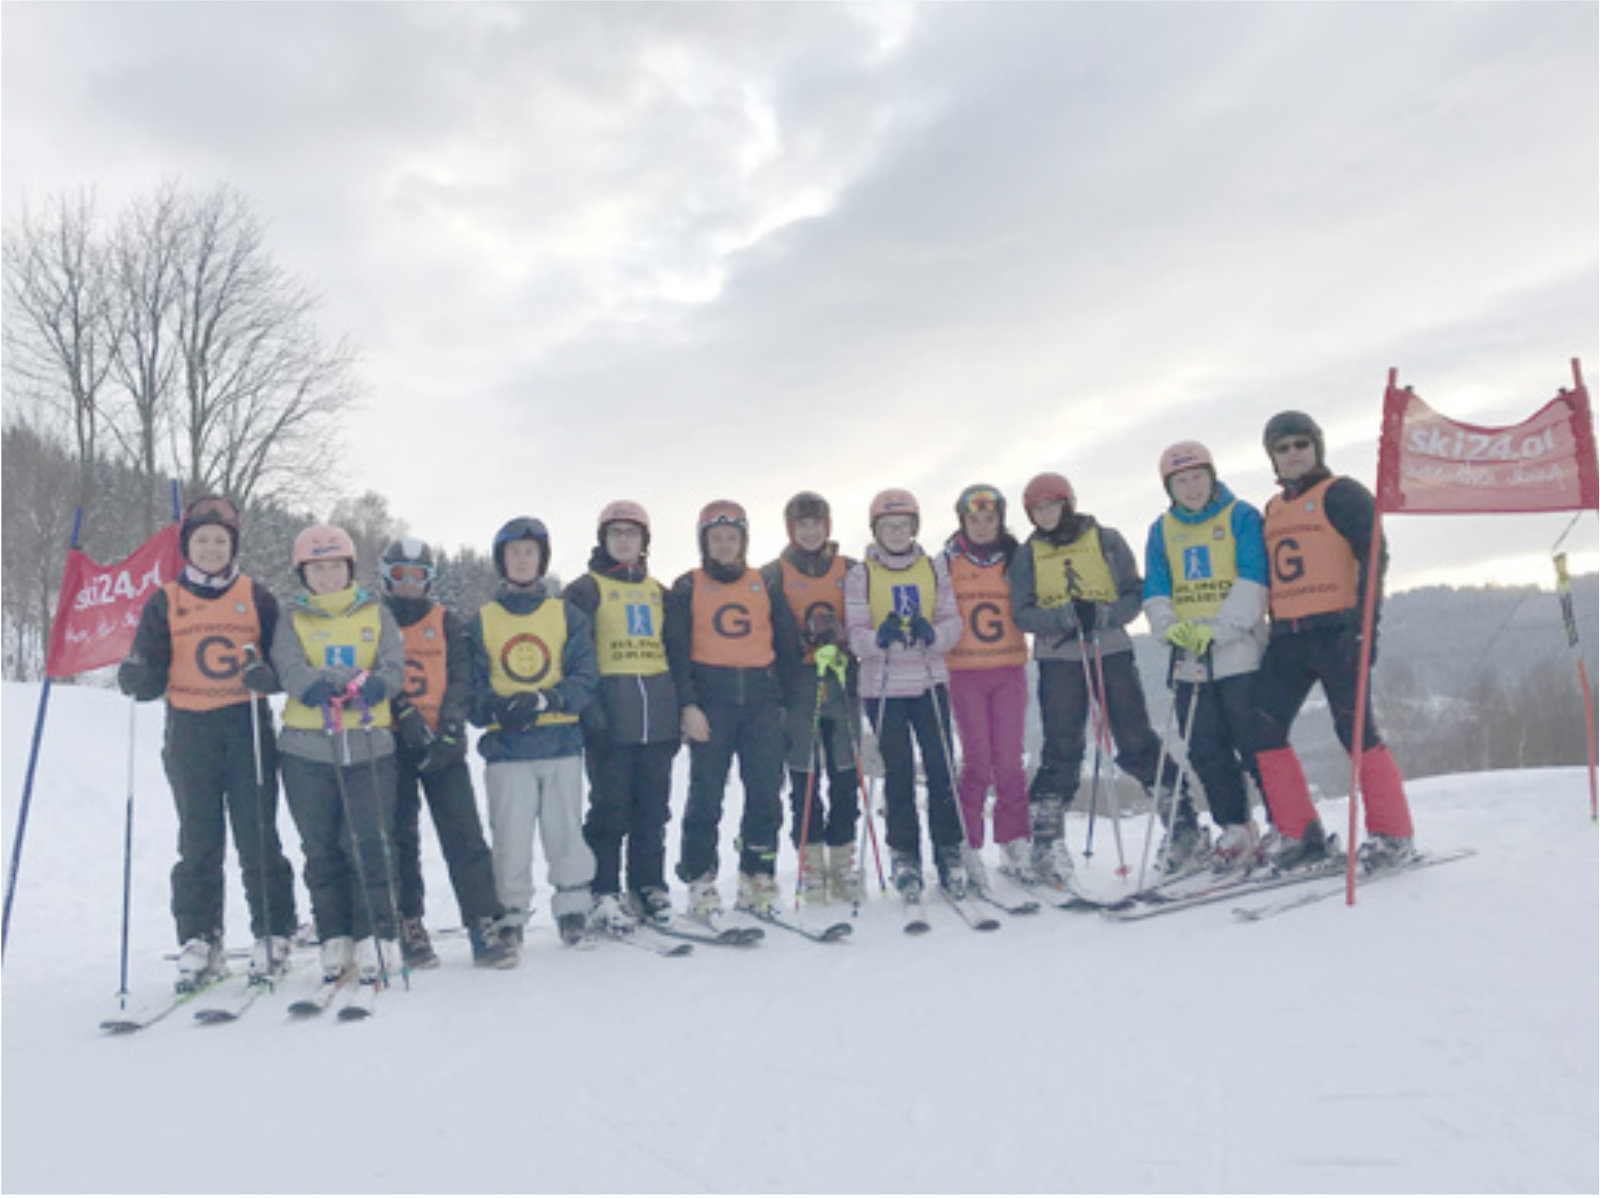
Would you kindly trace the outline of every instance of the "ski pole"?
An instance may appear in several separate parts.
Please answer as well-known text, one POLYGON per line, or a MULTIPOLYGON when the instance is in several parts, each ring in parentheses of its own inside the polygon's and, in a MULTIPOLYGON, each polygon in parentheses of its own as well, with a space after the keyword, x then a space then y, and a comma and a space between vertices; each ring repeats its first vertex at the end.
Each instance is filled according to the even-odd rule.
MULTIPOLYGON (((1184 774, 1190 769, 1188 760, 1202 682, 1190 683, 1191 691, 1181 741, 1184 751, 1183 764, 1175 770, 1170 787, 1166 787, 1168 792, 1163 816, 1163 826, 1170 830, 1176 818, 1184 774)), ((1168 834, 1157 864, 1159 872, 1164 874, 1171 850, 1171 838, 1168 834)), ((1159 770, 1156 777, 1156 809, 1161 813, 1163 781, 1159 770)), ((1205 670, 1205 682, 1211 679, 1210 656, 1209 650, 1201 656, 1201 663, 1205 670)), ((1174 694, 1174 709, 1177 698, 1174 694)))
MULTIPOLYGON (((350 854, 367 919, 369 933, 373 938, 377 953, 380 973, 384 972, 381 943, 376 934, 376 921, 367 884, 365 865, 356 830, 354 807, 344 775, 340 749, 335 747, 333 770, 340 797, 345 826, 350 846, 350 854)), ((342 734, 342 756, 345 763, 350 761, 348 730, 343 727, 345 695, 336 695, 321 706, 324 728, 331 739, 342 734)))
MULTIPOLYGON (((262 933, 268 943, 268 986, 274 986, 270 975, 274 964, 271 958, 271 938, 275 934, 271 908, 271 881, 268 875, 269 869, 266 828, 267 818, 267 806, 265 773, 261 747, 261 721, 259 707, 260 699, 252 690, 249 700, 251 723, 251 744, 256 786, 254 811, 257 828, 257 875, 261 889, 260 899, 264 927, 262 933)), ((254 662, 258 656, 255 645, 246 645, 243 650, 248 664, 254 662)))
POLYGON ((799 842, 799 862, 796 879, 794 905, 796 910, 800 908, 802 890, 807 872, 806 855, 813 798, 817 785, 817 776, 820 768, 818 746, 822 705, 824 696, 826 666, 819 664, 817 671, 817 688, 814 696, 809 751, 809 768, 799 842))
POLYGON ((119 1008, 125 1009, 129 990, 128 982, 131 900, 131 867, 134 809, 135 736, 137 724, 137 704, 130 696, 129 705, 130 715, 128 745, 128 781, 125 814, 122 917, 121 926, 119 1008))
POLYGON ((1091 638, 1095 659, 1095 677, 1098 687, 1099 704, 1101 716, 1101 730, 1104 741, 1110 779, 1107 789, 1110 803, 1114 841, 1118 858, 1117 874, 1125 878, 1131 870, 1126 861, 1122 837, 1120 805, 1116 795, 1116 783, 1119 770, 1116 760, 1113 744, 1101 643, 1096 632, 1091 638))
POLYGON ((950 784, 951 800, 956 812, 958 825, 961 832, 963 854, 971 847, 971 841, 969 827, 956 790, 956 770, 949 734, 946 729, 946 721, 950 714, 948 704, 942 711, 939 702, 940 685, 933 672, 931 663, 924 655, 924 663, 928 678, 932 686, 930 692, 933 702, 941 747, 950 784))
MULTIPOLYGON (((390 915, 397 939, 400 933, 401 921, 397 903, 397 880, 388 831, 382 817, 383 805, 381 801, 382 787, 377 765, 370 708, 363 694, 357 688, 356 697, 362 712, 362 726, 366 734, 369 768, 376 805, 377 827, 386 887, 390 902, 390 915)), ((399 969, 404 987, 409 992, 409 969, 402 954, 399 969)), ((378 951, 380 969, 387 979, 388 969, 383 960, 382 940, 374 936, 378 951)), ((359 680, 364 682, 367 675, 363 674, 359 680)))
POLYGON ((1147 819, 1145 836, 1140 858, 1140 869, 1136 885, 1137 892, 1144 889, 1146 869, 1149 858, 1154 825, 1157 819, 1161 800, 1162 779, 1169 750, 1169 740, 1177 706, 1175 679, 1179 650, 1174 644, 1170 649, 1166 680, 1169 697, 1166 716, 1164 720, 1156 771, 1156 794, 1147 819))

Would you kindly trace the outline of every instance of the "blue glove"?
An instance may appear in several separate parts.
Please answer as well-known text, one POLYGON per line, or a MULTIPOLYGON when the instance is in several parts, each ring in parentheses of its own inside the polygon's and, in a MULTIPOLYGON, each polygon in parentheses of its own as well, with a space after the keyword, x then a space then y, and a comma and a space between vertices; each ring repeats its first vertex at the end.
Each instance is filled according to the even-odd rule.
POLYGON ((879 649, 887 652, 894 643, 904 643, 903 623, 902 619, 898 614, 890 613, 883 621, 878 628, 876 636, 876 642, 879 649))
POLYGON ((333 684, 324 678, 319 678, 305 689, 300 696, 302 703, 309 707, 320 708, 340 693, 333 684))
POLYGON ((935 639, 935 632, 933 627, 927 619, 919 613, 911 621, 909 631, 908 643, 913 646, 920 644, 927 646, 932 646, 935 639))

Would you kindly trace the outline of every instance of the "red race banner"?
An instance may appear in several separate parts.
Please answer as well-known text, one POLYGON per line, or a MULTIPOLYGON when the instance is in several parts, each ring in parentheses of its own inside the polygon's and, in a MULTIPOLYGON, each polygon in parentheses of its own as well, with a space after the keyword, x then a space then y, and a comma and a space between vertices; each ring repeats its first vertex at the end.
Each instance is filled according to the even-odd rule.
POLYGON ((1392 377, 1386 396, 1379 460, 1377 503, 1382 511, 1412 513, 1511 513, 1572 511, 1600 508, 1600 484, 1597 480, 1595 438, 1588 397, 1579 376, 1574 390, 1562 392, 1523 423, 1498 429, 1461 423, 1440 415, 1409 389, 1396 389, 1392 377))
POLYGON ((163 529, 122 562, 102 567, 78 550, 68 550, 46 662, 46 675, 61 678, 120 662, 130 650, 145 602, 163 583, 176 577, 182 568, 178 524, 163 529))

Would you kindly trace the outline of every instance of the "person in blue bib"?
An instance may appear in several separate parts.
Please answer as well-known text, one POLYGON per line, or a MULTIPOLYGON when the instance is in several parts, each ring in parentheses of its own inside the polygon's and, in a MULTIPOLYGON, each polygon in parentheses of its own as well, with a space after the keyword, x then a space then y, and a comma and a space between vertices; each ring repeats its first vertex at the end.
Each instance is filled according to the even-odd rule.
MULTIPOLYGON (((1270 583, 1260 513, 1217 479, 1212 454, 1197 441, 1183 441, 1170 446, 1160 457, 1160 475, 1171 505, 1150 527, 1145 554, 1144 610, 1153 634, 1172 647, 1174 700, 1179 732, 1188 747, 1188 759, 1204 788, 1212 818, 1221 830, 1213 850, 1218 866, 1236 868, 1260 862, 1260 836, 1251 816, 1245 776, 1253 771, 1253 687, 1267 638, 1266 616, 1270 583)), ((1158 857, 1171 871, 1183 867, 1200 839, 1174 830, 1158 857)))

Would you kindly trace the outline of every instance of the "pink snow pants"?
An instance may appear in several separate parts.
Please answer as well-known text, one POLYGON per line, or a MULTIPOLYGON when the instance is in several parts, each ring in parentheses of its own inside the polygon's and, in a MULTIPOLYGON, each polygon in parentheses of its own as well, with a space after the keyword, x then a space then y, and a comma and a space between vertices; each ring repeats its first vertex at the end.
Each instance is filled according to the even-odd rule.
POLYGON ((984 806, 991 786, 995 791, 994 840, 1002 845, 1028 836, 1030 824, 1024 763, 1024 723, 1027 700, 1026 673, 1021 665, 949 672, 953 714, 961 747, 961 763, 957 791, 971 847, 982 848, 985 839, 984 806))

